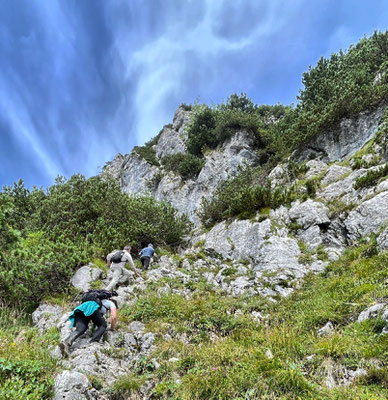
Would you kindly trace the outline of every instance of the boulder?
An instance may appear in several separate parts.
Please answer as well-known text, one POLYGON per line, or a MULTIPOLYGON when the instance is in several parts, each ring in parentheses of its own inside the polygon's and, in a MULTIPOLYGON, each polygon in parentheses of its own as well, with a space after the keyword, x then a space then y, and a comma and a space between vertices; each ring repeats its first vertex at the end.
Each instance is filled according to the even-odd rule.
POLYGON ((304 241, 307 245, 310 250, 314 250, 318 248, 323 242, 321 235, 320 228, 316 225, 312 225, 314 226, 311 226, 307 229, 303 231, 298 232, 298 238, 304 241))
POLYGON ((60 374, 56 376, 54 386, 54 395, 53 400, 90 400, 95 398, 90 394, 91 385, 88 379, 84 374, 74 371, 63 370, 60 374))
POLYGON ((311 160, 306 163, 306 165, 308 168, 308 170, 305 176, 308 179, 317 177, 318 176, 328 168, 326 167, 328 167, 326 163, 320 160, 311 160))
POLYGON ((368 319, 376 318, 379 313, 386 305, 381 303, 374 305, 363 311, 362 311, 358 317, 357 322, 362 322, 368 319))
POLYGON ((313 225, 326 225, 330 223, 328 215, 329 209, 323 204, 309 199, 302 203, 297 202, 293 205, 289 211, 289 216, 291 220, 295 221, 305 229, 306 229, 313 225))
POLYGON ((89 264, 78 269, 74 275, 71 279, 72 285, 78 289, 85 291, 89 290, 92 282, 100 278, 102 274, 102 270, 96 267, 92 264, 89 264))
POLYGON ((388 191, 378 194, 374 197, 361 203, 357 208, 350 212, 345 222, 345 226, 348 232, 348 238, 353 241, 357 240, 368 235, 373 232, 377 232, 379 228, 388 222, 388 191))
POLYGON ((317 331, 318 336, 328 336, 332 333, 334 332, 334 328, 333 324, 329 321, 321 328, 317 331))
POLYGON ((327 185, 339 180, 341 178, 345 175, 350 173, 352 172, 351 168, 342 166, 335 164, 328 168, 324 177, 321 182, 322 185, 327 185))
POLYGON ((62 316, 63 312, 63 308, 58 305, 54 305, 43 303, 41 303, 37 309, 32 313, 32 319, 34 323, 38 328, 41 333, 53 327, 55 327, 58 322, 62 316))
POLYGON ((254 267, 256 271, 264 271, 280 273, 287 271, 292 276, 299 278, 303 277, 307 272, 307 268, 299 263, 297 258, 301 255, 297 240, 287 237, 272 236, 260 246, 255 262, 254 267))
POLYGON ((258 254, 260 245, 271 235, 271 221, 268 219, 262 222, 252 222, 248 220, 235 220, 229 225, 223 222, 213 227, 205 236, 205 242, 204 246, 206 251, 210 253, 216 253, 220 254, 225 258, 232 258, 237 260, 242 259, 256 259, 258 254))

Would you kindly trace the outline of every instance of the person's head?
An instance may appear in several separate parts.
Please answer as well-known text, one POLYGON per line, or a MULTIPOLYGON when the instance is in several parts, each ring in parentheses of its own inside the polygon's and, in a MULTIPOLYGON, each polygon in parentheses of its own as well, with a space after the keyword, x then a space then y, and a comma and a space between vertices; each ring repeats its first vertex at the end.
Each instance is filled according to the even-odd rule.
POLYGON ((147 247, 149 247, 153 248, 153 244, 151 243, 147 245, 149 246, 147 247))
POLYGON ((131 248, 132 247, 128 245, 124 247, 124 250, 128 252, 130 252, 131 248))

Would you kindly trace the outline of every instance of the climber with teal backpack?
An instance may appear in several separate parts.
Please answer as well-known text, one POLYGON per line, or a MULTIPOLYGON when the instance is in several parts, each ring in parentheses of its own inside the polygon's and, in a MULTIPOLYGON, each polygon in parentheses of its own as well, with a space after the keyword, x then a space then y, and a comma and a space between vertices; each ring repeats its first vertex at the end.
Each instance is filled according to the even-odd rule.
POLYGON ((111 313, 111 329, 114 330, 117 320, 117 316, 116 312, 117 308, 117 304, 115 300, 111 299, 112 296, 117 296, 117 292, 113 291, 99 290, 90 290, 84 294, 81 300, 81 304, 72 311, 69 317, 71 323, 71 327, 75 326, 76 330, 69 335, 65 340, 60 343, 60 348, 63 356, 69 356, 70 347, 77 338, 86 332, 90 321, 92 321, 97 328, 89 342, 99 342, 107 327, 106 321, 103 315, 109 312, 111 313))

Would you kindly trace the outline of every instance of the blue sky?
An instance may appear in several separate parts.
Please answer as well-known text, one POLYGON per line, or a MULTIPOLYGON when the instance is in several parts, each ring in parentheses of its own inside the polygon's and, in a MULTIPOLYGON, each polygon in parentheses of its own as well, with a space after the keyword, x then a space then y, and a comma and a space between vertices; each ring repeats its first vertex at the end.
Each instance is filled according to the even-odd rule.
POLYGON ((257 104, 294 103, 301 85, 302 74, 323 55, 327 56, 356 42, 365 34, 370 35, 374 29, 385 31, 387 27, 388 2, 383 0, 164 0, 11 0, 0 4, 0 187, 23 178, 28 186, 50 186, 57 175, 70 176, 77 172, 89 176, 97 174, 102 166, 119 152, 128 153, 136 145, 141 145, 157 134, 164 124, 171 122, 176 108, 182 103, 202 102, 212 104, 221 102, 233 93, 246 92, 257 104))

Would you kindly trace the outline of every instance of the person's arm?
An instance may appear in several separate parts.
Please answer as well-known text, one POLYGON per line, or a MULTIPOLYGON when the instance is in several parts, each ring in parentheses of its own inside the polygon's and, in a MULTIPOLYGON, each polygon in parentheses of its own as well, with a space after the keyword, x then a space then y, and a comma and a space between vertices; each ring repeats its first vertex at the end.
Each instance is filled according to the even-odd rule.
POLYGON ((106 259, 106 263, 107 267, 110 267, 111 265, 111 260, 110 262, 111 257, 111 253, 110 255, 109 253, 106 259))
POLYGON ((111 330, 115 330, 115 327, 117 323, 117 309, 115 307, 111 307, 110 311, 111 313, 111 330))

